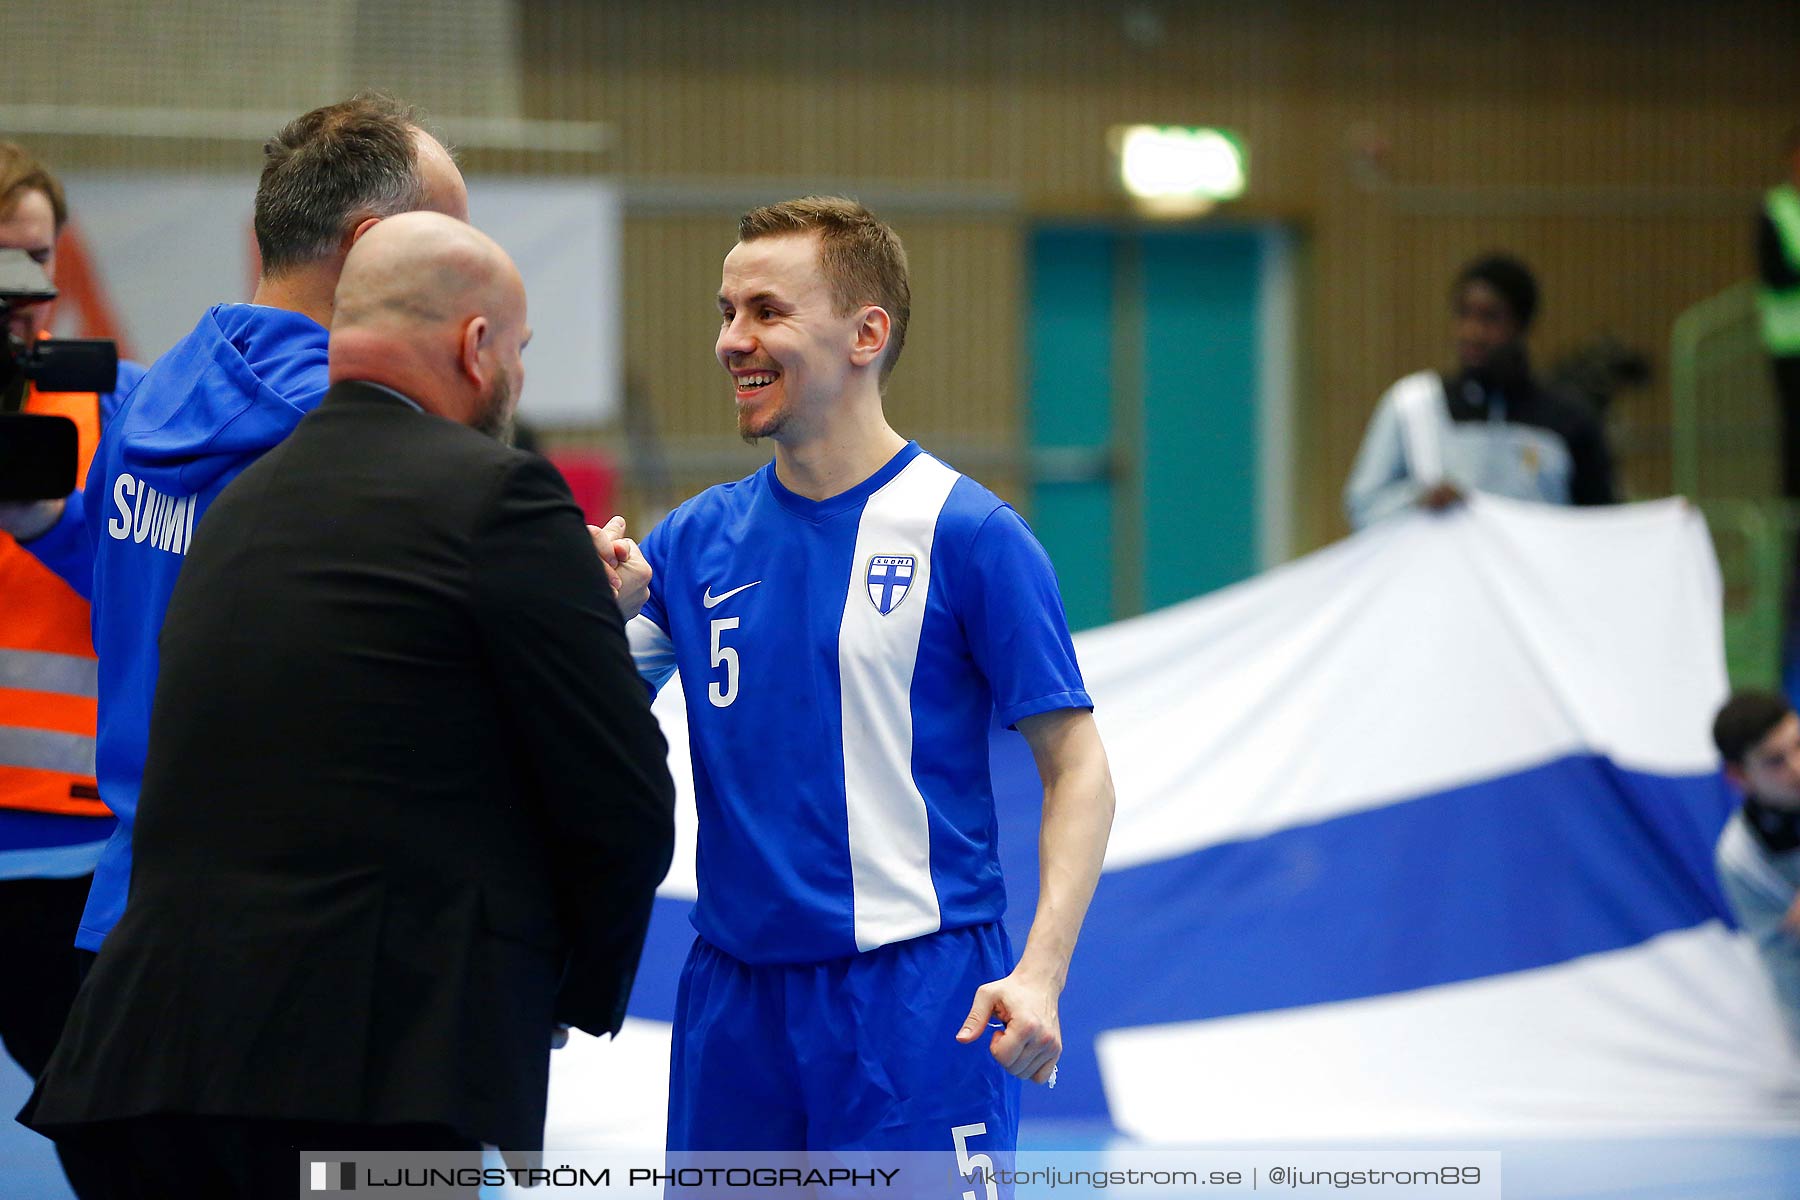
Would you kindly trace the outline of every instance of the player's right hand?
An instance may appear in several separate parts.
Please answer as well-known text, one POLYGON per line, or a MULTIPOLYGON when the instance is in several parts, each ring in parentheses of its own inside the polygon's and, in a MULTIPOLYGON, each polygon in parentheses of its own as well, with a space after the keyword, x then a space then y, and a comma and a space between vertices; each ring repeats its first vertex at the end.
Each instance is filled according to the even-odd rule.
POLYGON ((1056 992, 1047 985, 1022 977, 1016 969, 1011 975, 978 987, 970 1013, 955 1039, 966 1044, 974 1041, 991 1017, 1003 1023, 990 1037, 989 1052, 1010 1074, 1041 1084, 1049 1083, 1062 1050, 1056 992))

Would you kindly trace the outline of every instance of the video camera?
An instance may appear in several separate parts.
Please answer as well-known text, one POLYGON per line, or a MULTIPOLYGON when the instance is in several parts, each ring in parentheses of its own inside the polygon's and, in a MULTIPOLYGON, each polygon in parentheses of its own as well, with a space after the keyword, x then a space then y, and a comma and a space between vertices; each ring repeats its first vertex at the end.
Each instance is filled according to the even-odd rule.
POLYGON ((27 382, 44 391, 105 393, 115 389, 117 369, 117 345, 105 339, 40 339, 29 343, 10 328, 15 310, 55 299, 57 292, 39 265, 24 250, 0 249, 0 322, 5 328, 5 346, 0 352, 0 501, 23 501, 63 498, 74 490, 79 464, 78 435, 75 424, 67 417, 21 413, 27 382))

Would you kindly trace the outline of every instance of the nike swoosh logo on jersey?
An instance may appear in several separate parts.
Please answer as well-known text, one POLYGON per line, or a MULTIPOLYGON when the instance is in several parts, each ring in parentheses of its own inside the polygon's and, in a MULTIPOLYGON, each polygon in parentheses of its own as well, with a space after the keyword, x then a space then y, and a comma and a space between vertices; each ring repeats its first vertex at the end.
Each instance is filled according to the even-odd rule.
POLYGON ((733 589, 716 596, 712 595, 709 584, 703 595, 702 602, 704 608, 710 609, 735 595, 759 584, 762 580, 757 580, 733 589))

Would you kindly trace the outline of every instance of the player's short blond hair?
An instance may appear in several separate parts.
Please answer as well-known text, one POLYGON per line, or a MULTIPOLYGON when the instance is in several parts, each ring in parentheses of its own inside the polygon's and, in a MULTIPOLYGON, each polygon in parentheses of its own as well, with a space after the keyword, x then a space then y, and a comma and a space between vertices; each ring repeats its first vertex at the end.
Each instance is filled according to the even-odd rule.
POLYGON ((741 217, 738 234, 740 243, 784 235, 817 233, 820 245, 820 266, 841 316, 864 304, 874 304, 886 311, 891 321, 888 342, 880 370, 880 381, 884 386, 903 348, 910 311, 910 290, 906 252, 897 234, 861 203, 841 196, 807 196, 753 209, 741 217))

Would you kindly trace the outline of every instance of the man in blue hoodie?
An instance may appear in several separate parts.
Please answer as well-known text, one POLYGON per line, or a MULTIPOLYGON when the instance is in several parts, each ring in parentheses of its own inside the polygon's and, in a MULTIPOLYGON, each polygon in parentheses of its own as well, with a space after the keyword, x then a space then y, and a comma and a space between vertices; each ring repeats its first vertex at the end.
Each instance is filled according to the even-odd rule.
POLYGON ((75 944, 95 953, 124 911, 130 881, 132 832, 145 760, 158 667, 158 635, 185 554, 209 504, 239 473, 288 435, 325 394, 327 379, 327 334, 338 276, 353 242, 385 216, 426 209, 467 221, 467 189, 451 156, 406 106, 379 94, 364 94, 299 116, 266 144, 253 221, 263 266, 251 303, 215 305, 191 333, 158 359, 101 439, 91 473, 85 517, 94 548, 92 608, 94 643, 100 659, 97 774, 101 796, 119 822, 100 859, 75 944))

